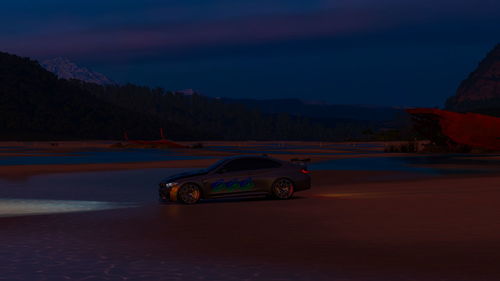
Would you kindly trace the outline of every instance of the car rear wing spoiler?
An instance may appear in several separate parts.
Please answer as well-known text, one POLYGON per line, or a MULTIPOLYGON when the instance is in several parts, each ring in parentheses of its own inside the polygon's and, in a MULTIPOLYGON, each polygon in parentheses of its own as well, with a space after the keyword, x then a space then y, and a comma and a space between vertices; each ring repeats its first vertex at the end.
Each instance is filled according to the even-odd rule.
POLYGON ((297 164, 304 166, 307 166, 307 162, 308 163, 312 160, 309 158, 302 159, 296 158, 294 158, 290 160, 292 163, 297 164))

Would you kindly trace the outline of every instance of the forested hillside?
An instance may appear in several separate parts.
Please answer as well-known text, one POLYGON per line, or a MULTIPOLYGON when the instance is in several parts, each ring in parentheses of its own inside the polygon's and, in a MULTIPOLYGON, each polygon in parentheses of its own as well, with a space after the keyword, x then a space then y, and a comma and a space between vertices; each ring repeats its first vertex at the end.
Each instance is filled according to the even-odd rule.
POLYGON ((165 91, 161 89, 153 89, 131 85, 120 86, 116 85, 103 86, 80 81, 59 79, 53 74, 45 70, 36 61, 0 52, 0 139, 5 140, 80 139, 120 139, 125 131, 133 139, 147 139, 158 138, 158 128, 165 128, 168 137, 179 140, 195 140, 213 139, 236 140, 248 139, 256 140, 343 140, 346 133, 339 134, 335 129, 304 118, 283 113, 279 114, 265 114, 255 109, 248 109, 242 105, 224 103, 216 99, 195 95, 188 96, 165 91))

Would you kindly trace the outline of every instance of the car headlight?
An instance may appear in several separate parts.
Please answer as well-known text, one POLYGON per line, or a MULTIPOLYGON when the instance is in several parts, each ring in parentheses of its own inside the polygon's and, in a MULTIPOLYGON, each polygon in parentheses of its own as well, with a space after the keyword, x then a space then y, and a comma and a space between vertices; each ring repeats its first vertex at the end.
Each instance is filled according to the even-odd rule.
POLYGON ((170 182, 168 183, 162 183, 162 187, 167 188, 171 188, 179 184, 175 182, 170 182))

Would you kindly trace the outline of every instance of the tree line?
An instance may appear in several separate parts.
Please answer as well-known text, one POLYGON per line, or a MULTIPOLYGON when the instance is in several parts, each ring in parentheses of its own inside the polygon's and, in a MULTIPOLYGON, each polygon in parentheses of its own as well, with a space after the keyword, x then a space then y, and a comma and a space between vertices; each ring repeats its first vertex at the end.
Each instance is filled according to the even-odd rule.
POLYGON ((357 134, 367 128, 359 122, 351 124, 347 122, 333 126, 304 117, 286 113, 269 114, 238 104, 229 104, 217 99, 196 94, 186 95, 169 91, 159 88, 151 88, 129 84, 104 86, 80 81, 59 79, 53 74, 45 70, 36 61, 5 53, 0 53, 0 139, 7 140, 121 139, 125 131, 132 139, 152 139, 159 138, 159 128, 165 128, 167 137, 178 140, 340 140, 357 134))

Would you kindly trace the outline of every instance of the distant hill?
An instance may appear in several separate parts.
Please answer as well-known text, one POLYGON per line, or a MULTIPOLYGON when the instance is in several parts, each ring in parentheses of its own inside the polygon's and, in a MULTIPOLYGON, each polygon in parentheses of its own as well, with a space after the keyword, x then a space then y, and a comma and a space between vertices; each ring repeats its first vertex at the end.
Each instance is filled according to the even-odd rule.
POLYGON ((269 99, 265 100, 247 99, 239 99, 221 98, 222 101, 229 104, 243 104, 249 108, 259 110, 265 113, 272 114, 289 114, 304 117, 324 126, 331 128, 335 131, 337 135, 342 135, 349 139, 376 139, 380 140, 389 139, 405 139, 410 138, 413 134, 410 115, 402 109, 393 107, 355 105, 343 105, 329 104, 325 102, 314 102, 304 101, 297 99, 269 99), (394 136, 388 137, 386 132, 389 132, 394 136))
POLYGON ((342 140, 363 128, 347 126, 338 129, 325 126, 308 118, 283 113, 277 114, 269 114, 237 104, 228 104, 216 99, 205 97, 194 93, 190 95, 169 92, 158 88, 154 89, 132 85, 101 85, 73 79, 60 79, 54 74, 41 67, 39 63, 31 59, 0 52, 0 140, 49 140, 72 139, 121 139, 123 132, 127 132, 131 139, 153 139, 158 137, 159 128, 165 128, 167 137, 179 140, 207 140, 211 139, 228 140, 342 140))
POLYGON ((446 108, 450 110, 465 112, 476 112, 500 116, 500 44, 497 44, 479 64, 475 70, 463 81, 458 88, 455 96, 449 98, 446 103, 446 108))
POLYGON ((107 85, 116 84, 116 83, 104 75, 100 73, 92 71, 87 68, 78 66, 78 65, 66 58, 59 57, 52 59, 43 61, 41 64, 45 69, 53 73, 60 78, 67 79, 75 79, 80 80, 86 82, 93 83, 101 85, 107 85))
POLYGON ((243 104, 250 107, 259 109, 267 113, 286 113, 313 118, 326 119, 373 121, 391 121, 398 117, 405 110, 392 107, 353 105, 342 105, 330 104, 323 102, 309 102, 296 99, 268 99, 264 100, 250 99, 238 99, 222 98, 221 100, 228 103, 232 103, 243 104))

